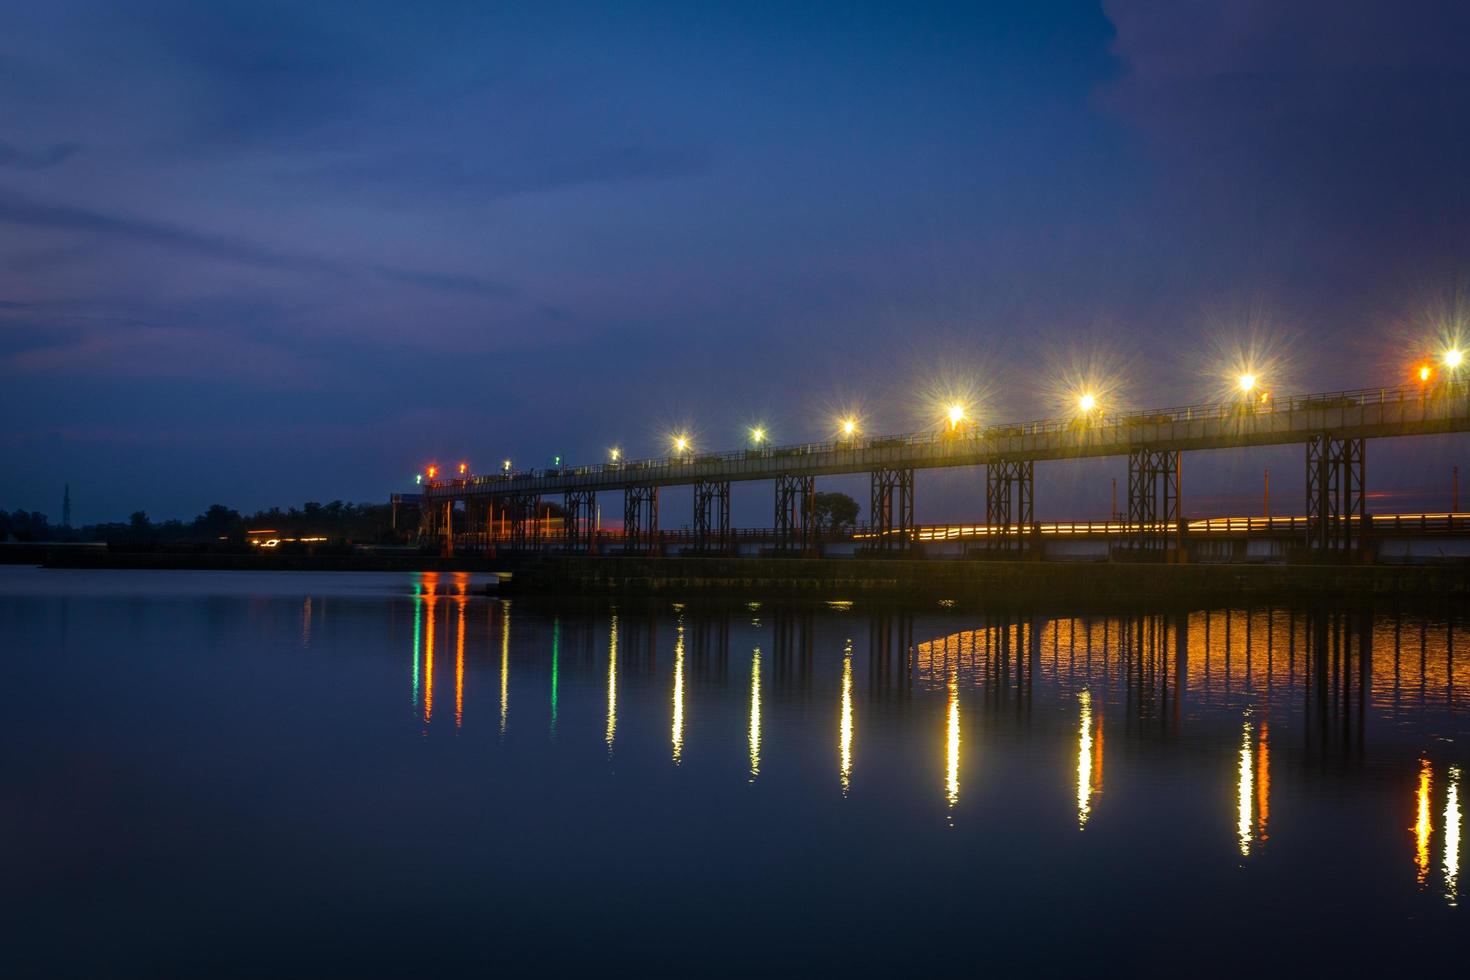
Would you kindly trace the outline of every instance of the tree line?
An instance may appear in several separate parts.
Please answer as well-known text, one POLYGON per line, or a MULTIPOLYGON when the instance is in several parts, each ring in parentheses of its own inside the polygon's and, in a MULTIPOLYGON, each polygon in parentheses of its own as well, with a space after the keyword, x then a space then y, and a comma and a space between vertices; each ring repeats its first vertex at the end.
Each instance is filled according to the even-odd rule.
MULTIPOLYGON (((244 543, 247 531, 273 530, 281 537, 324 537, 333 542, 388 543, 395 541, 390 504, 336 502, 306 502, 302 507, 272 508, 246 515, 217 503, 190 521, 175 519, 155 522, 142 510, 132 513, 127 522, 107 522, 72 528, 54 525, 44 513, 33 511, 0 509, 0 541, 37 542, 103 542, 128 545, 244 543)), ((418 513, 409 508, 400 510, 400 528, 413 527, 418 513)))
MULTIPOLYGON (((246 515, 217 503, 190 521, 175 519, 155 523, 143 510, 132 513, 128 521, 92 524, 74 528, 53 525, 43 512, 0 509, 0 541, 29 542, 100 542, 136 548, 164 545, 192 545, 245 544, 247 531, 272 530, 281 538, 322 537, 333 543, 388 544, 405 541, 417 526, 418 512, 414 505, 400 506, 398 532, 394 531, 390 504, 349 503, 337 499, 329 503, 310 502, 283 510, 279 506, 246 515)), ((837 531, 851 528, 857 521, 860 506, 850 497, 841 493, 818 493, 814 495, 813 518, 818 530, 837 531)), ((565 513, 557 503, 543 500, 539 517, 558 518, 565 513)))

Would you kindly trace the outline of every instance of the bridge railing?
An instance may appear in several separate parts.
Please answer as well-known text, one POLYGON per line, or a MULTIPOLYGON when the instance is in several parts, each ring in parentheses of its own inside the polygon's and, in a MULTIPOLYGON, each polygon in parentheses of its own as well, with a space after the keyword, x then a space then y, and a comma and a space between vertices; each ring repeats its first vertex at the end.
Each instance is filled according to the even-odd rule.
POLYGON ((1018 423, 962 424, 954 430, 928 430, 878 436, 854 436, 823 441, 708 453, 695 453, 483 475, 426 482, 427 489, 481 488, 531 478, 573 476, 582 477, 646 475, 652 480, 667 477, 670 472, 691 464, 770 460, 854 450, 921 447, 986 442, 1008 437, 1255 416, 1312 410, 1361 407, 1377 404, 1420 402, 1470 394, 1470 380, 1430 384, 1353 389, 1258 400, 1244 398, 1164 408, 1071 417, 1053 417, 1018 423))

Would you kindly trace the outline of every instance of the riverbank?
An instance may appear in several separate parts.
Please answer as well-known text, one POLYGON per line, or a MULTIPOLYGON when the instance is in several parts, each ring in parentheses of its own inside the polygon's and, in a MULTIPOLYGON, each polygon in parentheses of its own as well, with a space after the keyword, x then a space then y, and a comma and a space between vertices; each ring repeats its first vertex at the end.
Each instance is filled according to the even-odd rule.
POLYGON ((161 570, 379 572, 389 571, 490 572, 507 567, 507 560, 497 561, 480 557, 442 557, 422 554, 366 553, 327 555, 252 552, 247 554, 213 553, 186 554, 157 552, 112 552, 102 548, 38 545, 23 549, 12 547, 0 555, 6 564, 29 564, 52 568, 142 570, 161 570))
POLYGON ((159 570, 445 572, 500 573, 502 594, 690 597, 696 595, 821 599, 949 599, 975 602, 1101 604, 1290 599, 1470 599, 1470 565, 1222 564, 762 558, 579 556, 440 557, 417 554, 363 554, 341 555, 117 553, 98 549, 38 548, 25 562, 52 568, 159 570))
POLYGON ((1280 565, 942 561, 603 557, 589 558, 546 556, 527 560, 502 587, 514 593, 685 595, 735 593, 754 596, 825 598, 834 600, 864 598, 926 598, 1017 603, 1079 603, 1186 602, 1265 598, 1288 599, 1355 598, 1470 598, 1470 566, 1280 565))

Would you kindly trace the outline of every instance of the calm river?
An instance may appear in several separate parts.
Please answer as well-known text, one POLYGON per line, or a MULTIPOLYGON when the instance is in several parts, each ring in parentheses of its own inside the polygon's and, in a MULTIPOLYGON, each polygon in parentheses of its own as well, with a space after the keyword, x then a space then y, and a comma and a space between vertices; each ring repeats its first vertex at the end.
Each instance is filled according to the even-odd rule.
POLYGON ((1470 961, 1469 882, 1461 880, 1470 760, 1470 629, 1461 610, 1223 608, 1141 614, 1009 613, 926 604, 899 610, 860 603, 625 602, 487 598, 481 580, 461 575, 45 571, 0 566, 0 667, 5 695, 1 811, 6 970, 25 975, 609 975, 1221 974, 1377 969, 1463 975, 1470 961))

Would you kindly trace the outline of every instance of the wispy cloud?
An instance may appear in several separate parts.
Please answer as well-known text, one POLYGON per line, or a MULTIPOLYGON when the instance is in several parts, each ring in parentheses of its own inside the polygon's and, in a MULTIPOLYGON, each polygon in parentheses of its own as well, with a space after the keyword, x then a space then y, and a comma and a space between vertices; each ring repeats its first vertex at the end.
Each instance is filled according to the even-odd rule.
POLYGON ((242 239, 217 235, 171 224, 63 204, 37 201, 0 189, 0 223, 42 228, 110 238, 183 252, 199 257, 266 269, 320 274, 348 278, 362 273, 429 289, 505 298, 516 295, 517 290, 508 284, 484 278, 360 263, 270 248, 242 239))
POLYGON ((79 144, 69 142, 52 144, 39 149, 29 150, 8 142, 0 141, 0 166, 23 170, 36 170, 48 168, 62 163, 80 150, 79 144))
POLYGON ((629 144, 618 146, 564 147, 541 155, 505 152, 483 155, 408 153, 350 159, 280 174, 283 181, 304 183, 333 193, 370 194, 416 198, 470 196, 479 201, 531 194, 549 193, 589 185, 676 180, 702 176, 711 170, 711 155, 698 147, 664 147, 629 144))

